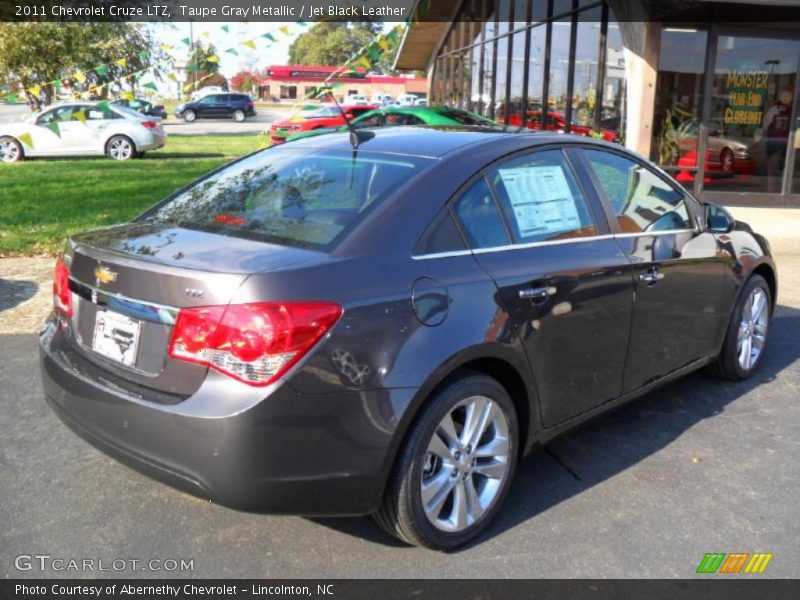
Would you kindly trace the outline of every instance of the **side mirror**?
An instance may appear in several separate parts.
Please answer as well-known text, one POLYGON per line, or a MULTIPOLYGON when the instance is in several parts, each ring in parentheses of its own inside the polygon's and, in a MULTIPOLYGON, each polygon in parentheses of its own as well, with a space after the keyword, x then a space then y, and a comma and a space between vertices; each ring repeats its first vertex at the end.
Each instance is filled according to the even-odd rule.
POLYGON ((706 224, 709 231, 713 233, 728 233, 733 230, 736 222, 733 216, 723 207, 708 201, 705 205, 705 210, 706 224))

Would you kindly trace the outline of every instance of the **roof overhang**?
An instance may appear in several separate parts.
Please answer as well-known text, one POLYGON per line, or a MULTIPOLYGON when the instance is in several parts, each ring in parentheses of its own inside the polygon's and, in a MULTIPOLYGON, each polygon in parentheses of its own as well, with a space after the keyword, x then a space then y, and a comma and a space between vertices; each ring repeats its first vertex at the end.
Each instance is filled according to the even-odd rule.
POLYGON ((436 53, 458 10, 463 0, 432 0, 422 20, 409 23, 406 28, 403 39, 395 59, 394 68, 398 70, 427 70, 431 59, 436 53))

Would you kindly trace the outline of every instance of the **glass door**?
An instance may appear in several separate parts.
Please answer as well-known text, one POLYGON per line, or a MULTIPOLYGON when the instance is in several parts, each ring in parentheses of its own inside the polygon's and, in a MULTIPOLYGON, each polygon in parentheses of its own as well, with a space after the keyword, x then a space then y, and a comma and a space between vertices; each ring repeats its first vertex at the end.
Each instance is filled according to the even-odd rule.
POLYGON ((719 34, 709 114, 707 147, 705 159, 704 189, 708 191, 723 191, 779 194, 791 187, 786 172, 787 167, 794 167, 795 128, 792 123, 796 112, 796 88, 800 54, 800 40, 773 38, 749 34, 719 34))

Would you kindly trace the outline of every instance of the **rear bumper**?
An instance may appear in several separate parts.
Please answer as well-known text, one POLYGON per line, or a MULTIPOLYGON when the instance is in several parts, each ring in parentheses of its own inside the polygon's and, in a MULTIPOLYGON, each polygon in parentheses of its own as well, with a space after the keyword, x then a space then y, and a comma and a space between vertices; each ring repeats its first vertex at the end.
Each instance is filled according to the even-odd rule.
POLYGON ((252 396, 256 388, 239 389, 246 385, 209 376, 211 390, 204 384, 196 394, 174 405, 155 404, 104 382, 100 368, 74 360, 76 351, 64 342, 64 333, 50 320, 40 336, 40 364, 47 403, 64 423, 93 445, 139 471, 188 492, 237 509, 308 515, 354 515, 370 513, 378 507, 390 464, 395 428, 389 407, 410 402, 414 389, 349 392, 313 396, 299 394, 284 382, 268 394, 243 409, 243 392, 252 396), (220 392, 230 389, 230 399, 220 392), (210 404, 208 391, 216 399, 210 404))

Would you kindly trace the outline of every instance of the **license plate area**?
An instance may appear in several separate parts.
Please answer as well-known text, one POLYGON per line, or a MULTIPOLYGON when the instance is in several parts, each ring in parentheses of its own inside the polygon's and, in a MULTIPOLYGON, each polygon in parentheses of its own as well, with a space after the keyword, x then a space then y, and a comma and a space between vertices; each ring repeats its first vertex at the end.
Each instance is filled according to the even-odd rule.
POLYGON ((116 312, 108 310, 97 310, 95 317, 95 323, 92 344, 92 349, 97 353, 113 361, 129 367, 135 367, 138 350, 141 328, 141 322, 116 312))

